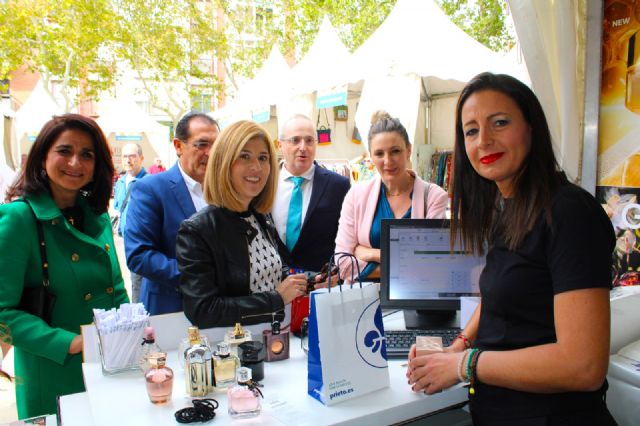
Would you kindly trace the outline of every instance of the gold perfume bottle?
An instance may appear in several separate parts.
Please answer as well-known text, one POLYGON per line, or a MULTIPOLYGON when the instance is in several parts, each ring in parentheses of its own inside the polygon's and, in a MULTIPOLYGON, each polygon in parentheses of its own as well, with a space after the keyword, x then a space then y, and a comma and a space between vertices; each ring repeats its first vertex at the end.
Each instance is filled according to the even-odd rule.
POLYGON ((236 371, 240 366, 240 362, 237 356, 230 353, 230 349, 228 343, 224 342, 217 343, 217 350, 213 357, 214 389, 219 390, 225 389, 236 383, 235 382, 236 371))
POLYGON ((190 346, 185 352, 185 371, 186 391, 189 396, 205 396, 213 390, 212 357, 211 351, 208 346, 204 345, 200 338, 198 327, 189 327, 189 336, 190 346))
POLYGON ((238 357, 238 346, 242 343, 253 340, 252 339, 251 331, 243 329, 240 323, 236 323, 234 328, 227 331, 225 335, 224 341, 229 344, 230 352, 238 357))

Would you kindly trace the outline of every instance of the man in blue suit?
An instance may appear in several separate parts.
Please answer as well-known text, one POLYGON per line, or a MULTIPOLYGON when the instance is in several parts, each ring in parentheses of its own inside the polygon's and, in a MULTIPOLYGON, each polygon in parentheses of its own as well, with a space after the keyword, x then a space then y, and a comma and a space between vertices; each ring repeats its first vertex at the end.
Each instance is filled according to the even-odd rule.
POLYGON ((317 135, 313 122, 305 115, 295 115, 284 122, 279 140, 284 162, 280 171, 276 196, 271 213, 282 244, 287 247, 288 259, 285 259, 291 267, 307 271, 318 272, 334 252, 338 223, 343 200, 350 187, 349 179, 322 167, 315 162, 317 135), (294 208, 296 195, 300 200, 299 205, 294 208), (291 208, 300 209, 299 213, 291 212, 291 208), (300 182, 296 190, 296 179, 300 182))
POLYGON ((215 120, 205 114, 199 113, 188 113, 178 122, 173 143, 179 158, 175 165, 165 172, 148 176, 138 182, 131 193, 124 233, 127 268, 143 277, 141 288, 141 301, 149 313, 153 315, 182 311, 182 298, 178 288, 179 284, 179 272, 175 255, 176 235, 181 222, 205 206, 202 188, 209 152, 219 133, 219 128, 215 120))

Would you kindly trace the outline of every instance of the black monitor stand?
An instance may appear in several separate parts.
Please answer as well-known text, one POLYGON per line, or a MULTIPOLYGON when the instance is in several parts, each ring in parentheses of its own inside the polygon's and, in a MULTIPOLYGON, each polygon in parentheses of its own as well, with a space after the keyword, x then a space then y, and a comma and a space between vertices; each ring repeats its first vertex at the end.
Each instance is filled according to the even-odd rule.
POLYGON ((456 328, 460 327, 460 316, 458 310, 422 310, 404 310, 405 328, 410 329, 439 330, 443 329, 456 328))

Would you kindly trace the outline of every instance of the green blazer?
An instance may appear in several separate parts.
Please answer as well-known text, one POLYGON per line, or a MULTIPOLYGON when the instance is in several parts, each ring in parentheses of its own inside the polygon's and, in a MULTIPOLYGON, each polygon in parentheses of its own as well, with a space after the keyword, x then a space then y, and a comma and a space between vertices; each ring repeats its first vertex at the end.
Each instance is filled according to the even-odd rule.
POLYGON ((43 226, 49 267, 50 291, 57 296, 51 327, 40 318, 16 309, 21 297, 23 286, 42 286, 42 273, 36 226, 28 205, 22 201, 0 205, 0 323, 9 327, 14 347, 14 365, 16 377, 16 396, 19 419, 56 412, 56 396, 85 391, 81 368, 82 354, 68 355, 67 351, 73 338, 80 333, 80 326, 92 322, 94 308, 110 309, 128 301, 116 253, 108 214, 96 216, 80 196, 78 203, 83 208, 85 233, 79 232, 68 223, 49 194, 26 197, 43 226))

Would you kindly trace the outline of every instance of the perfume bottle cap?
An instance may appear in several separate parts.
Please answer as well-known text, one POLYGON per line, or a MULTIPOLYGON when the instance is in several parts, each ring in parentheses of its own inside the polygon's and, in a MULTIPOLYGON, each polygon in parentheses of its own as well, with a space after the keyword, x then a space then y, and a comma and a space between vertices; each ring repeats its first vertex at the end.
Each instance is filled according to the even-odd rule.
POLYGON ((199 331, 198 327, 194 326, 190 326, 188 329, 188 333, 189 339, 192 344, 200 339, 199 335, 199 331))
POLYGON ((251 381, 252 377, 252 370, 246 367, 240 367, 236 369, 236 378, 238 383, 245 383, 251 381))
POLYGON ((228 343, 226 342, 221 342, 217 343, 217 350, 216 354, 222 357, 226 357, 230 355, 230 348, 228 343))
POLYGON ((243 343, 239 345, 239 356, 241 361, 257 362, 263 361, 265 357, 265 351, 263 342, 253 341, 249 341, 243 343))
POLYGON ((239 339, 243 338, 245 335, 245 333, 240 323, 236 323, 234 329, 232 333, 234 338, 239 339))
POLYGON ((149 326, 144 328, 144 336, 145 340, 150 341, 156 340, 155 339, 155 333, 153 327, 149 326))
POLYGON ((281 325, 279 321, 275 320, 274 320, 271 325, 271 328, 272 334, 276 335, 280 334, 281 329, 281 325))

